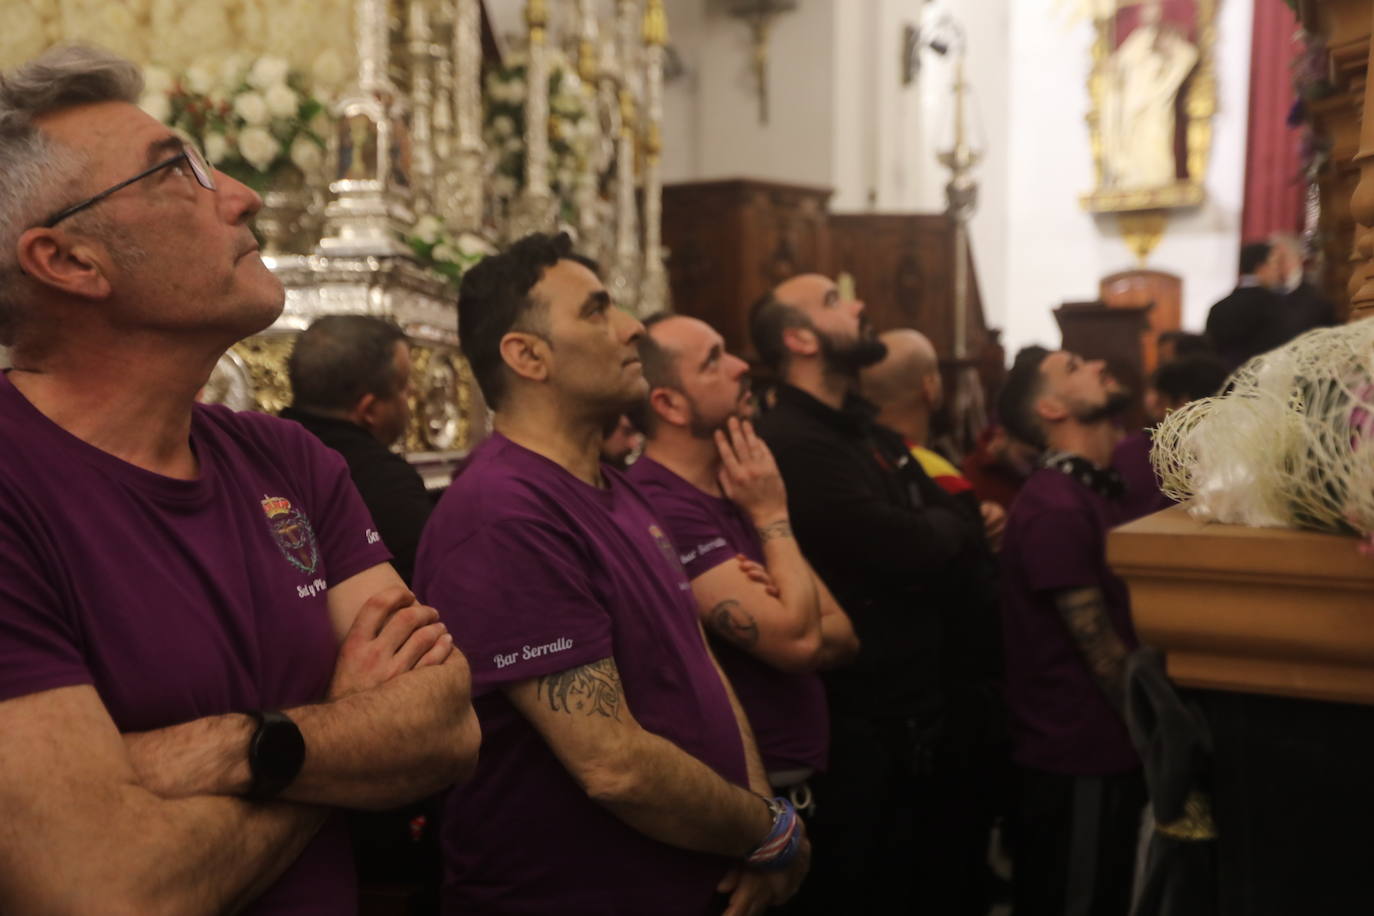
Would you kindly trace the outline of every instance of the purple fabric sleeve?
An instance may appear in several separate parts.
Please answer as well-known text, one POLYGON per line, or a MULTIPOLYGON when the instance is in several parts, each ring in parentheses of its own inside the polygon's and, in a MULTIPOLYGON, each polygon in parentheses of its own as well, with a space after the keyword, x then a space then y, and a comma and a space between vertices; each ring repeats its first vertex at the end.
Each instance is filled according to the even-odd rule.
POLYGON ((1097 587, 1101 585, 1101 533, 1087 513, 1070 509, 1051 509, 1027 521, 1021 537, 1024 569, 1031 591, 1055 591, 1072 588, 1097 587))
POLYGON ((95 682, 79 649, 79 637, 72 624, 60 611, 62 603, 30 539, 37 532, 20 526, 6 513, 0 515, 0 701, 51 689, 95 682))
POLYGON ((613 656, 611 619, 592 589, 585 567, 586 560, 572 533, 542 519, 521 518, 498 521, 451 547, 426 584, 422 599, 437 608, 472 669, 475 697, 503 684, 563 671, 613 656))
POLYGON ((738 552, 723 534, 719 521, 711 517, 701 505, 674 499, 665 507, 656 505, 655 510, 663 520, 678 552, 680 561, 689 580, 693 580, 736 556, 738 552))

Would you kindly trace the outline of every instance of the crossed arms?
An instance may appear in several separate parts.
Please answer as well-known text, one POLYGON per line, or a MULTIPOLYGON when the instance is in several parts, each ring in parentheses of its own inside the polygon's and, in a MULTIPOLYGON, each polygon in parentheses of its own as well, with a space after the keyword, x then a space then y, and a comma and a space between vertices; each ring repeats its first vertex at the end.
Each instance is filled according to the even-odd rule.
POLYGON ((311 839, 332 806, 389 807, 422 797, 472 772, 480 733, 469 700, 469 672, 431 609, 416 606, 391 567, 383 563, 332 587, 327 594, 330 614, 342 643, 327 702, 288 710, 304 735, 308 751, 301 773, 276 802, 250 803, 234 797, 248 786, 247 744, 254 727, 244 714, 214 716, 151 732, 121 735, 92 687, 75 685, 0 702, 0 811, 0 912, 175 913, 237 911, 270 886, 311 839))
POLYGON ((753 521, 763 549, 767 576, 752 576, 736 563, 722 563, 696 577, 691 584, 704 625, 720 638, 780 670, 800 673, 835 667, 852 659, 860 646, 849 619, 801 553, 788 516, 786 489, 769 448, 754 432, 750 423, 731 419, 728 431, 716 432, 716 443, 722 459, 721 488, 753 521))

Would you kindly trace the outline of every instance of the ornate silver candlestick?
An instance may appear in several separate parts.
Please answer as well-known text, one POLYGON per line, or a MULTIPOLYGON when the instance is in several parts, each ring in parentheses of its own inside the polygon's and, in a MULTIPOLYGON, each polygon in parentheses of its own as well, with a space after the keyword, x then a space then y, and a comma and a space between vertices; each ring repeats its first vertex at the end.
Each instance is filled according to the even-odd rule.
POLYGON ((548 171, 549 148, 548 65, 547 27, 548 17, 545 0, 526 0, 526 21, 528 28, 528 56, 525 110, 525 184, 508 216, 507 236, 513 240, 533 232, 549 231, 554 225, 555 205, 549 184, 548 171))
POLYGON ((453 74, 451 86, 453 129, 452 148, 440 183, 439 208, 446 223, 456 230, 482 234, 486 211, 484 168, 485 146, 482 135, 481 67, 482 61, 480 0, 456 0, 452 5, 453 15, 451 55, 453 74))
POLYGON ((616 228, 615 253, 607 283, 612 296, 622 305, 637 307, 640 265, 638 246, 638 216, 635 191, 636 109, 632 82, 634 73, 636 26, 638 22, 636 0, 617 0, 617 54, 620 82, 618 95, 620 124, 616 153, 616 228))
POLYGON ((662 0, 648 0, 643 20, 643 37, 645 45, 645 120, 643 140, 644 162, 644 269, 640 292, 639 310, 641 315, 649 315, 662 310, 668 305, 668 287, 661 242, 662 186, 661 154, 662 148, 661 126, 663 114, 662 92, 664 55, 668 37, 666 15, 662 0))

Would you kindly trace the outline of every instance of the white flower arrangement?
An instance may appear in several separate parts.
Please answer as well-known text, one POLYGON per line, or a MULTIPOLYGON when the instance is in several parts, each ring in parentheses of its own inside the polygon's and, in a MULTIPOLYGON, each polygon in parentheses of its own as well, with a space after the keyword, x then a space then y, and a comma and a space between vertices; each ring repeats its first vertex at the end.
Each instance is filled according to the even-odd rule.
MULTIPOLYGON (((590 110, 581 80, 562 53, 552 52, 549 56, 549 172, 551 188, 566 215, 572 212, 576 177, 582 170, 599 130, 590 110)), ((488 73, 484 89, 486 143, 496 162, 490 188, 496 198, 510 200, 525 183, 526 156, 525 139, 526 120, 525 115, 527 59, 521 52, 508 56, 506 65, 488 73)))
POLYGON ((488 255, 496 253, 496 249, 482 238, 467 232, 455 234, 435 216, 427 215, 418 219, 407 236, 407 242, 419 260, 445 276, 456 287, 465 272, 488 255))
POLYGON ((309 176, 323 165, 324 137, 330 128, 324 104, 307 90, 304 79, 281 58, 267 56, 251 61, 232 55, 217 68, 195 67, 176 77, 151 66, 144 72, 148 88, 139 104, 156 118, 187 133, 200 143, 209 161, 224 172, 258 190, 265 190, 283 170, 292 167, 309 176))

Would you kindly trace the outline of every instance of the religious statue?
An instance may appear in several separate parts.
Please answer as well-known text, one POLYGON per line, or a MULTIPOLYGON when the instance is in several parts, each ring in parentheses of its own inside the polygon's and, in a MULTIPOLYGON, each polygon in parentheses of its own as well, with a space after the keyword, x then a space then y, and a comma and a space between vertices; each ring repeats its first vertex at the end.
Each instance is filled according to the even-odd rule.
POLYGON ((1168 210, 1198 206, 1205 198, 1205 179, 1212 142, 1212 123, 1217 97, 1215 55, 1217 0, 1076 0, 1073 10, 1077 18, 1091 17, 1095 37, 1088 86, 1091 105, 1087 119, 1091 132, 1096 178, 1095 187, 1080 199, 1086 210, 1099 213, 1136 214, 1123 228, 1129 245, 1142 260, 1160 237, 1168 210))
POLYGON ((1140 21, 1111 53, 1105 68, 1104 102, 1100 125, 1102 149, 1102 187, 1113 190, 1149 189, 1173 184, 1180 176, 1181 166, 1176 153, 1178 94, 1199 60, 1198 48, 1174 25, 1164 21, 1161 0, 1148 0, 1140 6, 1140 21))

